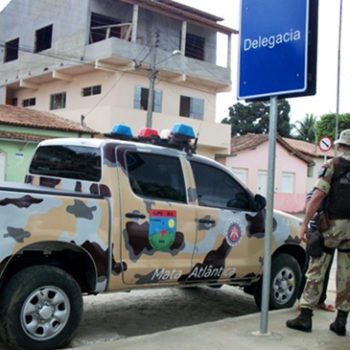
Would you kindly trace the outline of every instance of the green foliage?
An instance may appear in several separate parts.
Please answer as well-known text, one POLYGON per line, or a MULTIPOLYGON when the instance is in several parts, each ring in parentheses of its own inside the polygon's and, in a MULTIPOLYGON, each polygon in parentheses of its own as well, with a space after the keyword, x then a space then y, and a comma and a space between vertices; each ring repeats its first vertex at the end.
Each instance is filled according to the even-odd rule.
MULTIPOLYGON (((243 135, 249 133, 268 133, 269 129, 269 102, 253 102, 246 104, 238 103, 230 107, 229 108, 229 117, 222 120, 222 123, 231 124, 232 128, 232 135, 243 135)), ((277 131, 280 136, 289 137, 291 128, 289 115, 290 109, 289 102, 283 99, 278 101, 278 112, 277 131)))
POLYGON ((306 114, 306 115, 303 120, 299 121, 296 122, 292 127, 296 140, 297 139, 313 143, 317 142, 316 141, 316 129, 317 117, 312 114, 306 114))
MULTIPOLYGON (((316 123, 316 135, 318 140, 323 136, 328 136, 332 139, 335 140, 336 118, 336 114, 332 113, 334 114, 328 114, 321 116, 320 120, 316 123)), ((347 114, 340 114, 339 117, 338 131, 339 133, 343 130, 346 129, 350 129, 350 113, 345 113, 347 114)))

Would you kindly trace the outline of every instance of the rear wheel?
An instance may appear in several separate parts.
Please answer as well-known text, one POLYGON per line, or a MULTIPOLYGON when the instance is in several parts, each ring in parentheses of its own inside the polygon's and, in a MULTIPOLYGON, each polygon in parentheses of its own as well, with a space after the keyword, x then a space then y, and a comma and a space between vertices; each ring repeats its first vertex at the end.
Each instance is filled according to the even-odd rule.
POLYGON ((83 304, 80 288, 76 281, 66 272, 58 268, 45 265, 28 267, 13 276, 1 294, 0 299, 0 320, 1 336, 6 343, 15 348, 24 348, 36 350, 59 348, 67 344, 71 339, 81 320, 83 304))
MULTIPOLYGON (((301 280, 301 270, 299 265, 295 258, 291 255, 282 253, 272 259, 271 268, 271 283, 269 303, 269 309, 282 309, 292 307, 296 301, 301 280)), ((254 296, 255 301, 258 307, 261 308, 262 288, 262 284, 260 281, 259 284, 256 288, 254 296)))

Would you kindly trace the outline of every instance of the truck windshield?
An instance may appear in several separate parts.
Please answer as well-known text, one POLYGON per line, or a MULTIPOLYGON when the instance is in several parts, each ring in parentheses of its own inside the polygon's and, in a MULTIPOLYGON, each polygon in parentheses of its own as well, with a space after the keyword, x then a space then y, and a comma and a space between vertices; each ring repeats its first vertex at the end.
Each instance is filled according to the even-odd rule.
POLYGON ((37 149, 30 166, 30 173, 38 175, 77 179, 91 181, 99 181, 101 177, 101 154, 100 149, 89 147, 62 145, 56 145, 52 146, 42 146, 37 149))

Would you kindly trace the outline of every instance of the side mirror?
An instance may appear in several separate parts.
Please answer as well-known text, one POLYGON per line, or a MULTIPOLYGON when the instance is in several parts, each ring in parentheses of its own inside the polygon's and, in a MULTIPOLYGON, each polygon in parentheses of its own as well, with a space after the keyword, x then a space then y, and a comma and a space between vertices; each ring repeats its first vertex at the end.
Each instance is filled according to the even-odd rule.
POLYGON ((259 194, 256 194, 254 198, 254 211, 258 212, 266 207, 266 198, 259 194))

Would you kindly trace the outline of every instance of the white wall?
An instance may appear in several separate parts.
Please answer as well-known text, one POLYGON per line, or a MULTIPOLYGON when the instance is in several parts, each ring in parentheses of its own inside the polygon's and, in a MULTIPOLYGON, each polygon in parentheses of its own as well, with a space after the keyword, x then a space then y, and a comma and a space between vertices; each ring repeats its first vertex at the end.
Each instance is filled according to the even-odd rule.
MULTIPOLYGON (((89 73, 73 76, 71 82, 56 80, 39 85, 37 90, 27 89, 19 89, 14 96, 18 98, 18 105, 22 104, 23 99, 36 97, 36 105, 31 108, 50 112, 50 95, 66 91, 66 108, 51 111, 56 114, 77 122, 81 122, 81 115, 85 116, 86 125, 103 133, 108 133, 115 124, 121 123, 130 125, 135 133, 146 126, 147 111, 134 109, 134 92, 137 85, 148 89, 148 78, 137 73, 121 72, 110 72, 98 70, 89 73), (80 96, 82 88, 101 84, 102 88, 102 94, 85 97, 80 96)), ((158 80, 155 89, 162 91, 162 113, 153 112, 153 127, 159 130, 169 129, 176 123, 182 122, 192 125, 199 136, 199 145, 211 148, 211 158, 216 153, 228 152, 230 145, 230 125, 215 123, 216 94, 158 80), (203 120, 179 117, 180 95, 204 99, 204 115, 203 120)))

